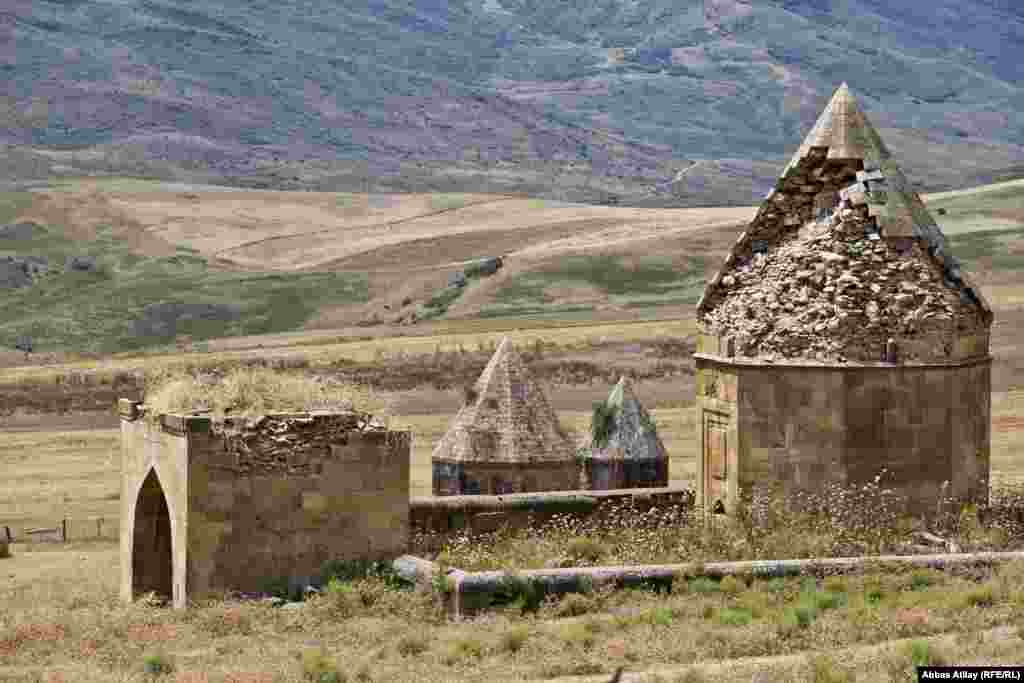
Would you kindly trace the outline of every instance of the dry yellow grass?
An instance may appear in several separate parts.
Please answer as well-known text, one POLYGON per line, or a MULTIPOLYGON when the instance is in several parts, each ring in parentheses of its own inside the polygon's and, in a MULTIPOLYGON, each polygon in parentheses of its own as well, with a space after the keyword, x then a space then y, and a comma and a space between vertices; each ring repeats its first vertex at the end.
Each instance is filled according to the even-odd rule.
POLYGON ((917 639, 948 633, 917 650, 934 659, 951 658, 961 664, 1011 660, 1023 645, 1018 627, 1024 608, 1019 588, 1021 568, 1011 566, 976 581, 946 576, 933 585, 909 592, 910 574, 898 572, 848 580, 844 603, 818 610, 808 627, 796 628, 788 622, 793 606, 813 595, 794 578, 777 585, 758 581, 729 595, 717 590, 679 588, 670 595, 633 591, 594 594, 578 602, 575 618, 558 604, 544 605, 536 616, 508 610, 468 622, 447 623, 438 618, 428 596, 388 590, 378 582, 366 581, 310 601, 301 610, 282 610, 255 603, 213 602, 178 611, 117 603, 118 554, 111 545, 76 546, 48 552, 22 552, 3 562, 7 580, 0 587, 0 679, 15 681, 138 682, 155 679, 142 671, 145 658, 157 655, 173 669, 161 681, 218 683, 232 681, 295 683, 304 680, 300 654, 319 649, 347 681, 468 681, 552 680, 587 673, 604 681, 617 666, 675 676, 693 666, 713 673, 745 673, 744 681, 757 669, 775 670, 769 681, 817 681, 810 659, 823 654, 844 656, 833 667, 858 672, 855 680, 894 680, 912 669, 907 642, 847 652, 843 648, 882 643, 890 638, 917 639), (991 607, 970 607, 966 595, 981 588, 991 592, 991 607), (882 587, 882 601, 872 607, 864 599, 866 587, 882 587))
MULTIPOLYGON (((288 359, 301 358, 308 360, 311 366, 328 365, 340 359, 362 362, 383 361, 395 356, 432 354, 436 351, 451 351, 461 348, 471 349, 498 343, 504 335, 516 346, 532 345, 537 340, 563 348, 582 348, 592 343, 661 339, 679 339, 693 334, 696 329, 695 320, 673 320, 596 324, 561 325, 554 327, 531 328, 524 321, 522 329, 506 330, 507 322, 497 331, 488 331, 487 321, 477 321, 472 330, 420 336, 388 337, 346 342, 324 343, 317 340, 305 345, 294 339, 290 345, 300 347, 282 349, 273 353, 274 358, 288 359)), ((0 369, 0 385, 26 382, 49 383, 59 376, 74 372, 87 372, 109 377, 118 372, 142 370, 148 373, 166 372, 191 365, 209 367, 228 364, 242 360, 266 358, 268 354, 264 349, 250 349, 201 353, 178 353, 161 355, 121 356, 99 361, 80 361, 49 366, 27 366, 0 369)))
POLYGON ((390 402, 385 396, 366 387, 293 373, 284 373, 262 368, 234 368, 221 375, 206 376, 174 371, 162 373, 148 378, 145 399, 151 417, 168 413, 188 414, 198 411, 208 412, 212 417, 222 417, 228 413, 234 416, 253 416, 276 412, 331 410, 336 411, 355 410, 375 415, 385 422, 390 415, 390 402))

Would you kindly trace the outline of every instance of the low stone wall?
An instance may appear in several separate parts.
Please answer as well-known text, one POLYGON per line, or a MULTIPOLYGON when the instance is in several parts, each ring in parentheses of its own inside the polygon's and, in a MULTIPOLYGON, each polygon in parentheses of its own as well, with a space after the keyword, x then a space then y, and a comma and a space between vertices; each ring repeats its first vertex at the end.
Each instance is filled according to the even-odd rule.
POLYGON ((569 513, 585 516, 598 514, 612 506, 630 503, 640 511, 681 505, 689 507, 693 502, 693 490, 683 487, 621 489, 602 491, 575 490, 499 495, 475 495, 432 497, 413 497, 410 502, 410 529, 412 533, 431 533, 440 534, 467 529, 477 533, 492 531, 506 525, 514 529, 525 528, 531 521, 543 522, 556 515, 569 513))

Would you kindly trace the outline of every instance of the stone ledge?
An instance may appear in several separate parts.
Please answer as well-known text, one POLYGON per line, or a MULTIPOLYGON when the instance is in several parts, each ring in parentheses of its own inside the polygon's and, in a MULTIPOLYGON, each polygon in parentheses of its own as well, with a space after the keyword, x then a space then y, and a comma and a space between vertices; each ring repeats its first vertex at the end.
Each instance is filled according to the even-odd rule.
POLYGON ((764 358, 733 357, 729 358, 706 353, 693 353, 694 359, 709 362, 718 365, 765 368, 787 367, 792 368, 825 369, 835 370, 866 369, 892 370, 909 368, 916 369, 969 367, 993 362, 993 356, 990 355, 953 361, 908 362, 888 363, 876 362, 870 363, 849 361, 844 363, 786 359, 768 360, 764 358))

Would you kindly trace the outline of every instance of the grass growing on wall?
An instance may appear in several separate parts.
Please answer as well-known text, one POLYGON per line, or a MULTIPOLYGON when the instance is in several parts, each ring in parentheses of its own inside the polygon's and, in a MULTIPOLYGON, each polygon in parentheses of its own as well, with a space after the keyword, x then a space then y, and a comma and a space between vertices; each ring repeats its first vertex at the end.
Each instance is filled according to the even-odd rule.
POLYGON ((391 405, 384 397, 363 386, 335 381, 324 381, 304 375, 279 372, 263 368, 234 368, 220 377, 176 371, 154 374, 147 377, 145 402, 150 409, 146 417, 155 418, 158 414, 171 413, 186 414, 205 409, 213 416, 250 416, 276 412, 323 410, 357 410, 386 418, 391 414, 391 405))

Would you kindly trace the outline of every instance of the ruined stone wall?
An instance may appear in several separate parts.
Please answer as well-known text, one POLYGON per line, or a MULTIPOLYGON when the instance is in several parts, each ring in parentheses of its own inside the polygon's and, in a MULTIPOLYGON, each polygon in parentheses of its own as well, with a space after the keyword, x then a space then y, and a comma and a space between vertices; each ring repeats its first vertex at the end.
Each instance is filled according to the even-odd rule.
POLYGON ((790 491, 823 492, 827 483, 862 484, 886 470, 880 483, 907 498, 910 511, 933 512, 941 496, 943 481, 951 482, 946 494, 963 500, 984 501, 988 498, 991 367, 988 359, 947 366, 898 367, 787 366, 717 362, 698 357, 699 385, 709 386, 709 375, 725 370, 736 376, 736 484, 746 492, 758 484, 775 483, 790 491))
MULTIPOLYGON (((390 432, 374 424, 363 414, 274 414, 253 422, 240 419, 217 421, 198 416, 163 416, 159 424, 122 415, 126 483, 145 476, 150 460, 170 463, 159 470, 179 522, 174 551, 184 565, 174 570, 183 595, 194 598, 218 589, 257 591, 284 578, 297 583, 315 578, 325 560, 382 558, 400 555, 407 548, 409 504, 410 433, 390 432), (148 458, 142 449, 149 442, 148 458)), ((127 508, 134 499, 127 489, 121 504, 127 508)), ((132 515, 125 509, 123 529, 131 526, 132 515)), ((123 563, 132 561, 129 547, 123 563)))
POLYGON ((557 515, 572 514, 579 517, 598 516, 614 508, 630 505, 640 512, 677 507, 688 509, 693 506, 693 491, 687 487, 661 487, 657 488, 596 491, 581 490, 512 494, 500 496, 472 495, 411 499, 410 522, 414 534, 441 534, 469 529, 477 533, 492 531, 503 526, 513 529, 525 528, 531 523, 542 523, 557 515))
POLYGON ((256 424, 227 423, 190 440, 190 549, 193 554, 188 582, 195 587, 230 587, 241 590, 260 590, 268 579, 290 578, 299 582, 314 577, 326 560, 394 557, 405 551, 408 532, 410 441, 408 433, 355 430, 352 416, 269 416, 256 424))

